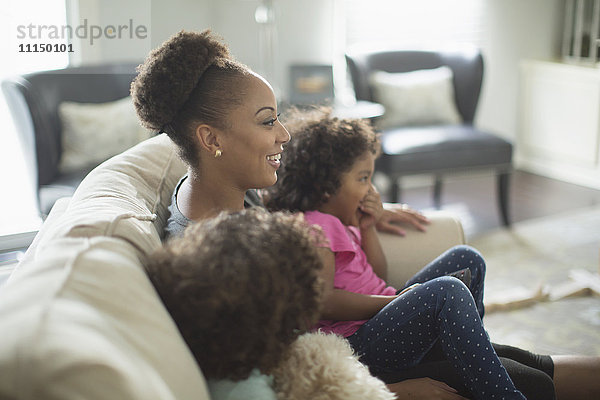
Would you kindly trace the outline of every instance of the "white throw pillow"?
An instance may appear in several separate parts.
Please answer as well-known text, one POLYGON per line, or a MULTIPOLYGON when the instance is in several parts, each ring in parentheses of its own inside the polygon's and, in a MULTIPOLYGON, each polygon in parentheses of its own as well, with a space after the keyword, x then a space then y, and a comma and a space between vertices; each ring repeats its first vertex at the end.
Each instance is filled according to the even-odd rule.
POLYGON ((150 137, 149 131, 143 128, 138 121, 131 98, 129 96, 116 101, 104 103, 90 103, 64 102, 59 105, 59 115, 62 126, 62 145, 63 151, 59 167, 60 172, 66 173, 92 167, 150 137))
POLYGON ((382 71, 375 71, 369 78, 369 82, 373 90, 373 97, 375 101, 381 103, 386 109, 384 116, 378 122, 379 127, 383 129, 409 125, 427 125, 456 124, 461 123, 462 119, 456 107, 452 70, 446 66, 433 69, 420 70, 403 73, 390 73, 382 71))

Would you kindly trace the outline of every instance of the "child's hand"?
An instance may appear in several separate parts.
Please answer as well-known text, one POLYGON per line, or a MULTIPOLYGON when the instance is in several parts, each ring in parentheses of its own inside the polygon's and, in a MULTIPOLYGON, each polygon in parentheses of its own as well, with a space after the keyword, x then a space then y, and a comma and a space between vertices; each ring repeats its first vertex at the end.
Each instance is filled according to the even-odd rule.
POLYGON ((360 210, 362 214, 359 221, 359 226, 361 230, 365 230, 374 226, 380 219, 384 211, 382 202, 379 194, 372 185, 367 195, 363 200, 361 205, 360 210))

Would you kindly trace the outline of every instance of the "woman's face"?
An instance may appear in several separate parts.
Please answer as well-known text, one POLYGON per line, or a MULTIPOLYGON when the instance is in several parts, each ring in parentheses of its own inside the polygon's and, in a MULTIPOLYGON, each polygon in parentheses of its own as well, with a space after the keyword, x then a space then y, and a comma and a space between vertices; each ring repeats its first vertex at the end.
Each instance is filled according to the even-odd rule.
POLYGON ((226 129, 222 131, 219 140, 222 155, 218 160, 226 170, 226 176, 231 177, 235 186, 239 189, 262 188, 273 185, 277 180, 276 172, 280 165, 280 161, 283 145, 291 139, 288 132, 278 119, 277 114, 277 105, 272 88, 264 79, 257 75, 250 75, 244 89, 243 104, 234 108, 229 115, 226 129))

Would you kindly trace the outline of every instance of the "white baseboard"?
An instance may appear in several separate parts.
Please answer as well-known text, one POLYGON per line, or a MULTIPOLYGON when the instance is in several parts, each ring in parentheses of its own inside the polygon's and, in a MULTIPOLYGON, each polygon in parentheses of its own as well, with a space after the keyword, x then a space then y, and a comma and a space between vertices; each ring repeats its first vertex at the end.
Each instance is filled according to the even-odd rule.
POLYGON ((533 157, 516 156, 515 163, 517 168, 523 170, 551 178, 578 185, 600 190, 600 169, 586 169, 563 163, 552 162, 545 160, 540 160, 533 157))

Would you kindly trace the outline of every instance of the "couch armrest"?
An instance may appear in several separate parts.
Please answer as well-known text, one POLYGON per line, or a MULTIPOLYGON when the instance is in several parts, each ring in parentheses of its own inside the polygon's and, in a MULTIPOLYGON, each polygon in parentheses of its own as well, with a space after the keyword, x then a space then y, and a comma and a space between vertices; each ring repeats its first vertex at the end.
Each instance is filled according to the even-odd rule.
POLYGON ((403 227, 406 231, 406 237, 383 233, 379 233, 379 237, 388 263, 388 283, 393 286, 399 288, 403 287, 406 281, 427 264, 449 248, 466 243, 461 222, 452 214, 441 211, 426 214, 432 223, 427 226, 427 232, 423 233, 409 226, 403 227))

